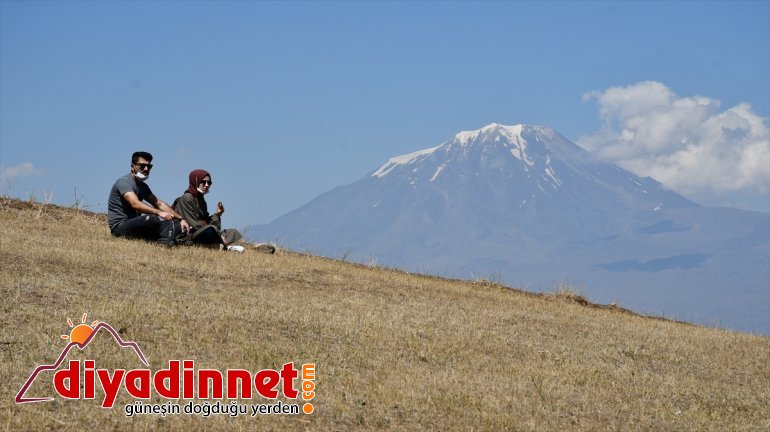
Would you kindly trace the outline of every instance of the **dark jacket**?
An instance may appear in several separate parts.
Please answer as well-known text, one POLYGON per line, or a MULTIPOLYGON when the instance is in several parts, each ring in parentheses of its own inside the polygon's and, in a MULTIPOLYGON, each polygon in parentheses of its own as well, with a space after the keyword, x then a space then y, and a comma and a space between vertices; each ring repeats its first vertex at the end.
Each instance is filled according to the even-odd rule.
POLYGON ((212 237, 208 234, 202 234, 210 227, 214 229, 218 235, 213 239, 221 243, 220 236, 224 238, 227 244, 240 240, 242 236, 237 230, 233 229, 222 230, 220 217, 216 214, 210 215, 208 213, 207 204, 203 196, 197 197, 189 192, 185 192, 182 196, 176 199, 173 204, 174 210, 178 212, 189 224, 191 228, 193 242, 203 240, 204 243, 209 243, 213 241, 212 237), (202 235, 206 236, 205 240, 198 238, 202 235))

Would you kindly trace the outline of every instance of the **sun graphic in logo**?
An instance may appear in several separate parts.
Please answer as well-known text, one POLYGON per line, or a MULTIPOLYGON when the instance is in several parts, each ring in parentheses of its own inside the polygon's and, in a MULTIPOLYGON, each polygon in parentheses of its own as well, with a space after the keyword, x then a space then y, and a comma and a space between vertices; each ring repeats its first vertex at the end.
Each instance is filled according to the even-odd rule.
POLYGON ((70 335, 61 335, 61 338, 65 340, 69 339, 70 341, 82 346, 92 333, 93 333, 94 329, 93 327, 97 325, 99 321, 94 321, 91 325, 85 324, 87 316, 87 313, 83 313, 81 320, 81 324, 75 326, 69 317, 67 319, 67 323, 72 329, 70 335))

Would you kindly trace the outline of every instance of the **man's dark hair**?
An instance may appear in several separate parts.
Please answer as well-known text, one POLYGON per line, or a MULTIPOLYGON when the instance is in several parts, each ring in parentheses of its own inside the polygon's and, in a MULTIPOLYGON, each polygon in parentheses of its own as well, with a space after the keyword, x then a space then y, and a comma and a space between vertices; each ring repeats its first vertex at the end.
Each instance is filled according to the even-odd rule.
POLYGON ((153 157, 150 153, 143 151, 138 151, 133 153, 132 158, 132 164, 136 164, 137 163, 139 158, 143 158, 148 161, 146 162, 151 162, 153 158, 153 157))

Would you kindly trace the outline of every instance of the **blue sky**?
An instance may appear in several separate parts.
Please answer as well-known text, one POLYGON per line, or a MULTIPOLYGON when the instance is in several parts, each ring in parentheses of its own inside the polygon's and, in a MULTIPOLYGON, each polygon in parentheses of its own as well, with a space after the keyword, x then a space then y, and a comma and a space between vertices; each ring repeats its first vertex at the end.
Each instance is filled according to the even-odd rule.
POLYGON ((770 142, 767 131, 770 112, 770 2, 608 2, 296 2, 200 1, 136 2, 0 1, 0 193, 22 197, 51 195, 55 203, 70 205, 77 200, 101 212, 114 179, 128 172, 131 152, 141 149, 155 154, 155 167, 148 183, 160 198, 170 202, 185 190, 189 170, 201 168, 211 171, 214 182, 208 201, 226 203, 225 225, 240 227, 268 222, 332 188, 360 179, 391 157, 440 144, 458 131, 477 129, 489 123, 544 125, 639 174, 651 174, 668 186, 701 203, 770 211, 770 142), (718 133, 727 130, 735 142, 718 133), (648 130, 665 131, 649 137, 648 130))

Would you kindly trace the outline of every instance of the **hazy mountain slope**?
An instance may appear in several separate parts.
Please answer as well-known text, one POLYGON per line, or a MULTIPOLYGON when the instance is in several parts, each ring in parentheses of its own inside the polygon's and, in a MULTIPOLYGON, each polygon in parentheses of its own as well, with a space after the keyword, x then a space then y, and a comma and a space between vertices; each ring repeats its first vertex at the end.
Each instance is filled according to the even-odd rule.
POLYGON ((266 226, 254 227, 249 236, 316 253, 449 276, 498 278, 506 283, 535 290, 550 290, 555 283, 568 282, 581 287, 589 297, 601 302, 616 302, 647 313, 666 314, 693 321, 770 334, 770 215, 739 210, 704 208, 668 190, 652 179, 639 177, 612 164, 594 160, 590 154, 551 129, 537 126, 492 124, 476 131, 461 132, 439 146, 392 158, 365 178, 323 194, 266 226))

